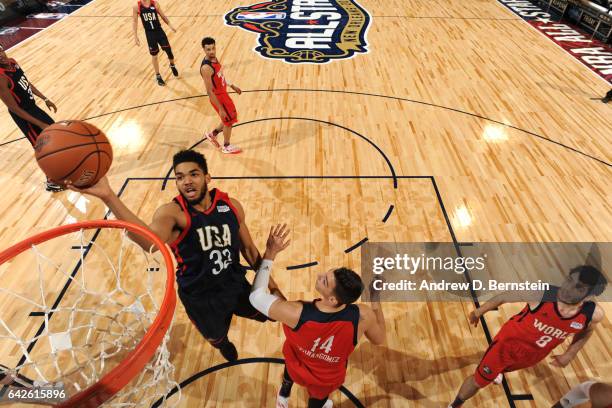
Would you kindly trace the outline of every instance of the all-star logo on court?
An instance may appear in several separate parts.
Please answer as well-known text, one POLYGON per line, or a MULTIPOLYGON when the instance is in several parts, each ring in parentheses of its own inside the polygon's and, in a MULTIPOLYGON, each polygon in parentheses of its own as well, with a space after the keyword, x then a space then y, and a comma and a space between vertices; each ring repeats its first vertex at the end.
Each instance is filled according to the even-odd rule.
POLYGON ((236 8, 226 15, 226 24, 239 27, 259 34, 259 45, 254 49, 267 58, 281 59, 290 63, 325 63, 333 60, 350 58, 359 53, 368 52, 366 34, 371 21, 369 13, 354 0, 273 0, 249 6, 236 8))

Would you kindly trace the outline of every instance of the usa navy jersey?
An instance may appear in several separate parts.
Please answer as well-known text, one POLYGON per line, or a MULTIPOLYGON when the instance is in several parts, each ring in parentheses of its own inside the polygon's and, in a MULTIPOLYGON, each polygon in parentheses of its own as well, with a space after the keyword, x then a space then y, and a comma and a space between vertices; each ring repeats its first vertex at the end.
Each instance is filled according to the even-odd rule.
POLYGON ((26 110, 35 105, 35 101, 30 84, 23 71, 14 59, 10 59, 7 67, 0 67, 0 75, 6 77, 8 80, 9 90, 20 108, 26 110))
POLYGON ((151 0, 149 8, 144 6, 140 0, 138 3, 138 12, 145 30, 148 31, 157 31, 162 30, 161 24, 157 10, 157 8, 154 0, 151 0))
POLYGON ((222 285, 236 273, 245 274, 245 270, 240 264, 240 244, 239 233, 240 225, 236 210, 232 204, 227 194, 214 188, 210 192, 213 204, 204 212, 198 210, 192 206, 180 195, 174 198, 175 202, 180 205, 187 220, 186 228, 182 230, 178 238, 170 245, 173 250, 178 263, 176 275, 179 286, 183 289, 189 291, 207 290, 222 285))

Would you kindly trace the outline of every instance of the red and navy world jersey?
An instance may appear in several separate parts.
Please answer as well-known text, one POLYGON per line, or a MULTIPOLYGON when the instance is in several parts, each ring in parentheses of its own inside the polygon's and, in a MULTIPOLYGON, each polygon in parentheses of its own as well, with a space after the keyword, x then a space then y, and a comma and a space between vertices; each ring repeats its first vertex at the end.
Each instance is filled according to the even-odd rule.
POLYGON ((213 73, 211 76, 213 87, 213 92, 216 94, 227 94, 227 84, 223 72, 223 68, 219 61, 213 62, 205 58, 204 58, 202 62, 201 66, 208 65, 213 69, 213 73))
POLYGON ((145 30, 148 31, 161 31, 162 29, 156 5, 154 0, 151 0, 149 8, 144 6, 140 0, 138 3, 138 13, 140 17, 145 30))
POLYGON ((283 325, 286 340, 283 347, 283 351, 287 368, 292 379, 299 384, 305 384, 314 385, 319 384, 340 386, 344 382, 348 360, 356 345, 358 338, 359 308, 352 304, 335 313, 326 313, 319 310, 316 306, 316 300, 312 302, 304 302, 298 325, 293 329, 286 325, 283 325))
POLYGON ((569 337, 586 329, 590 323, 596 306, 594 302, 585 302, 580 311, 572 317, 566 318, 561 316, 557 306, 556 297, 558 288, 554 287, 545 293, 543 299, 537 307, 533 309, 528 305, 519 313, 511 318, 502 328, 496 337, 496 340, 509 341, 515 342, 541 356, 545 356, 569 337))
POLYGON ((8 79, 9 90, 20 107, 25 110, 34 106, 35 105, 35 101, 30 84, 23 71, 16 61, 10 58, 8 66, 0 67, 0 75, 8 79))
POLYGON ((204 212, 198 210, 192 206, 180 195, 173 199, 182 208, 187 220, 186 228, 182 231, 176 240, 170 244, 177 260, 177 282, 182 289, 188 291, 197 291, 213 289, 222 285, 235 273, 245 274, 245 270, 240 264, 240 242, 239 233, 240 225, 236 210, 232 204, 227 194, 213 188, 210 192, 212 200, 211 206, 204 212))

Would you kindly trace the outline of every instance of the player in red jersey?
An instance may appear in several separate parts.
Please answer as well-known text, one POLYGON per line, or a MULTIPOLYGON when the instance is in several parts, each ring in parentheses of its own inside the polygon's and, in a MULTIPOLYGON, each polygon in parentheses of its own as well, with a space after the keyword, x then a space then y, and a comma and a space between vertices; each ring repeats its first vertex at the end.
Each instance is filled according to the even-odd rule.
POLYGON ((283 347, 285 366, 281 388, 277 400, 276 408, 287 408, 289 395, 294 382, 306 387, 309 395, 308 408, 330 408, 334 405, 328 397, 331 392, 339 388, 344 382, 349 355, 353 352, 359 338, 364 334, 373 344, 381 344, 385 341, 386 333, 385 323, 380 303, 376 302, 370 307, 362 304, 358 305, 353 304, 360 296, 363 290, 363 284, 358 274, 346 268, 340 268, 319 274, 315 284, 315 289, 322 297, 311 302, 299 301, 286 301, 268 293, 267 288, 273 261, 278 253, 285 249, 289 243, 287 239, 288 233, 286 226, 276 226, 271 229, 262 263, 258 270, 250 297, 251 302, 257 310, 274 320, 282 322, 286 340, 283 347))
POLYGON ((234 104, 227 92, 228 84, 239 96, 243 91, 237 86, 230 83, 224 75, 223 68, 216 56, 216 43, 213 38, 207 37, 202 40, 202 47, 205 53, 205 57, 202 62, 200 72, 205 84, 206 89, 210 102, 220 117, 222 122, 213 130, 205 135, 206 137, 215 147, 220 148, 223 153, 230 154, 236 154, 241 153, 241 149, 230 142, 232 131, 232 126, 238 121, 237 116, 237 112, 234 104), (217 135, 223 131, 224 139, 224 144, 222 148, 217 140, 217 135))
MULTIPOLYGON (((604 310, 590 299, 603 293, 608 282, 598 269, 592 266, 584 265, 572 269, 566 281, 560 288, 554 287, 543 293, 540 303, 529 302, 522 311, 505 323, 485 353, 474 375, 467 378, 462 385, 456 399, 448 408, 462 407, 463 403, 472 397, 482 388, 493 382, 500 383, 504 372, 510 372, 534 366, 541 361, 568 337, 573 335, 573 340, 566 352, 552 357, 551 365, 558 367, 566 367, 593 334, 596 324, 604 319, 604 310)), ((481 316, 505 303, 512 297, 516 298, 516 293, 511 294, 507 292, 493 298, 471 313, 469 317, 470 323, 476 326, 481 316)))
POLYGON ((555 404, 552 408, 573 408, 590 401, 592 408, 612 408, 612 384, 593 381, 587 381, 576 386, 563 396, 559 402, 555 404))

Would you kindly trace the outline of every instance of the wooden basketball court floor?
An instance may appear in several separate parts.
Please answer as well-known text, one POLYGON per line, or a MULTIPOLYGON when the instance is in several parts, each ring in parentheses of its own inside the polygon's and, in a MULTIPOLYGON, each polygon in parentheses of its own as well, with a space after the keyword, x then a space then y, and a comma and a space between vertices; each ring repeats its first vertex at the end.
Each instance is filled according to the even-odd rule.
MULTIPOLYGON (((279 259, 274 274, 289 299, 312 298, 314 276, 319 269, 342 265, 360 268, 359 249, 349 250, 367 237, 371 241, 485 241, 518 242, 608 241, 612 240, 611 173, 611 108, 588 98, 607 92, 610 86, 495 1, 360 0, 374 18, 368 34, 370 53, 324 65, 294 65, 261 58, 254 50, 254 34, 223 24, 223 15, 235 7, 251 3, 234 0, 187 0, 162 3, 178 32, 169 34, 181 75, 180 79, 171 78, 164 54, 159 57, 167 87, 156 86, 146 47, 132 45, 130 1, 98 0, 8 52, 22 64, 30 80, 60 107, 55 119, 87 119, 108 133, 116 155, 108 178, 127 204, 146 220, 176 193, 172 181, 162 189, 173 153, 196 144, 218 120, 204 94, 198 70, 202 55, 199 43, 204 35, 215 36, 227 76, 246 92, 234 97, 241 119, 232 136, 245 153, 225 157, 203 142, 194 147, 206 155, 214 185, 241 200, 255 241, 262 250, 270 223, 287 222, 293 230, 293 244, 279 259), (289 271, 285 267, 316 262, 317 266, 289 271)), ((388 325, 387 345, 375 347, 363 341, 351 358, 345 387, 367 407, 442 407, 453 399, 463 379, 472 373, 487 345, 485 330, 467 324, 472 303, 384 303, 388 325)), ((106 211, 100 202, 72 192, 47 194, 29 143, 21 135, 4 109, 0 114, 0 200, 0 248, 40 231, 71 222, 103 217, 106 211)), ((574 384, 593 377, 612 382, 611 324, 608 317, 569 367, 560 370, 544 362, 531 369, 507 375, 507 387, 490 386, 468 405, 477 407, 548 407, 574 384)), ((183 389, 182 407, 273 407, 283 366, 261 362, 226 368, 201 377, 183 389)), ((179 304, 170 343, 179 382, 223 362, 189 322, 179 304)), ((281 357, 282 331, 279 324, 262 324, 236 319, 229 334, 243 357, 281 357)), ((510 305, 486 315, 487 327, 492 335, 522 305, 510 305)), ((305 407, 305 392, 296 386, 291 406, 305 407)), ((356 406, 339 391, 332 396, 337 407, 356 406)), ((22 354, 2 350, 2 359, 17 360, 22 354)), ((47 291, 58 293, 65 282, 53 282, 47 291)), ((41 322, 22 323, 33 331, 41 322)), ((612 306, 603 304, 609 316, 612 306)))

